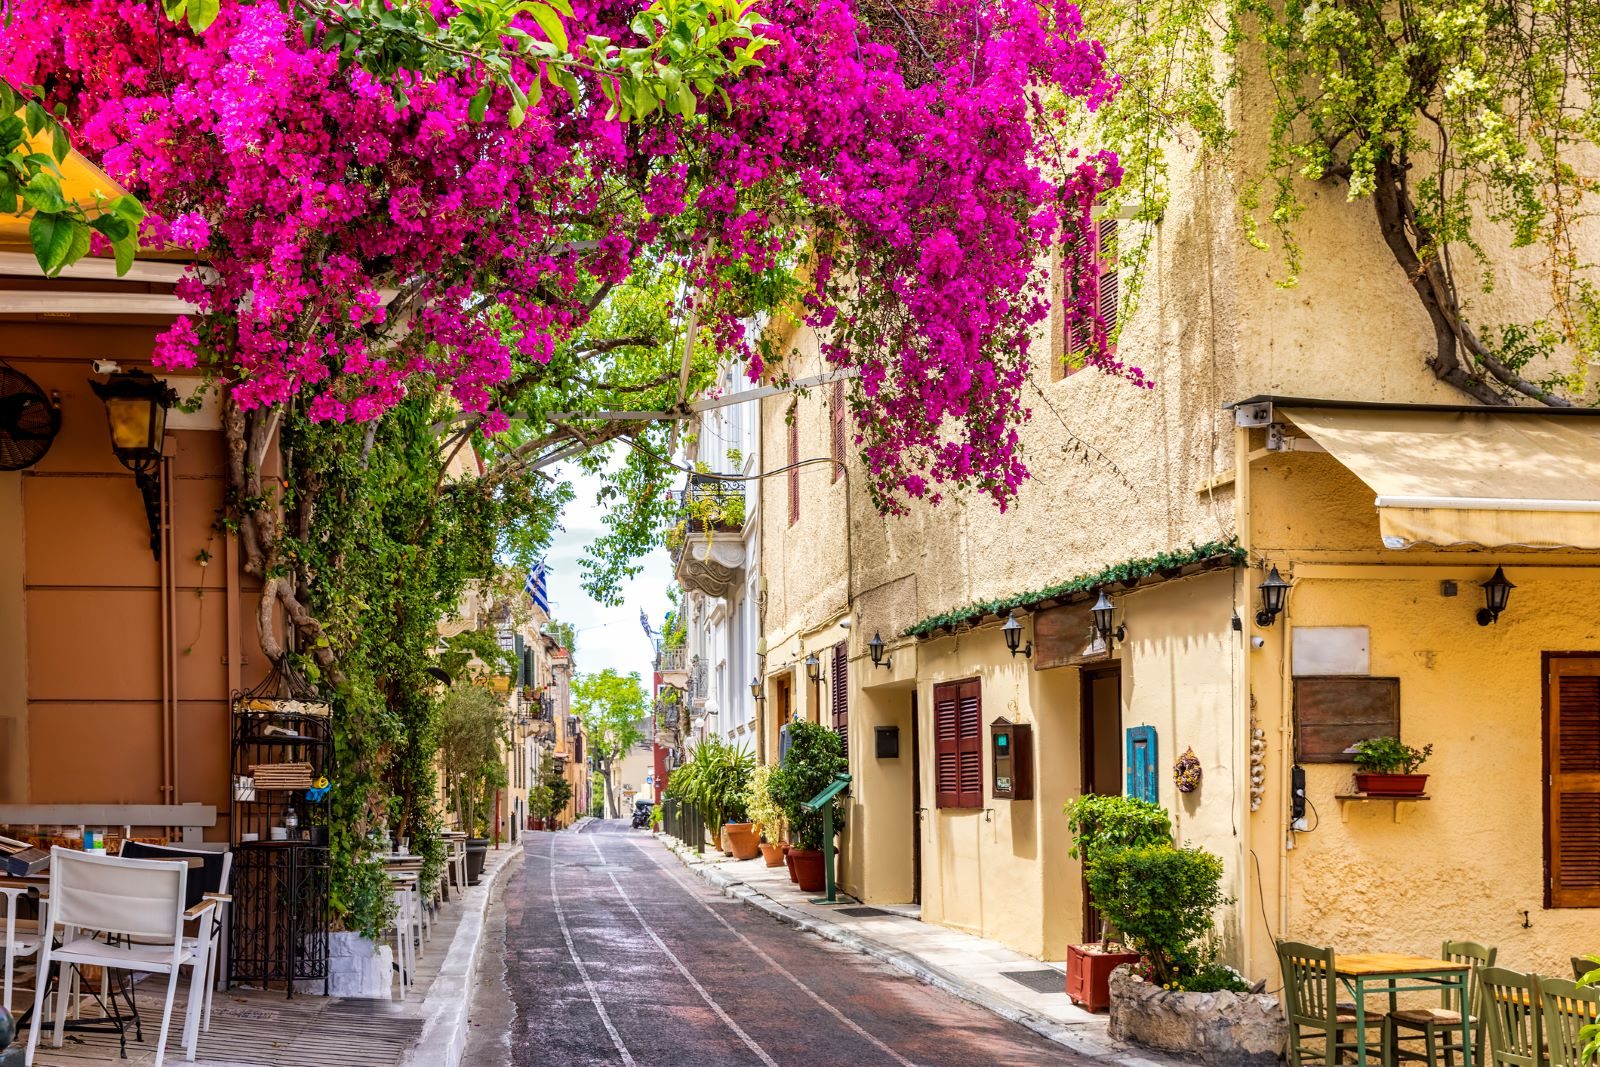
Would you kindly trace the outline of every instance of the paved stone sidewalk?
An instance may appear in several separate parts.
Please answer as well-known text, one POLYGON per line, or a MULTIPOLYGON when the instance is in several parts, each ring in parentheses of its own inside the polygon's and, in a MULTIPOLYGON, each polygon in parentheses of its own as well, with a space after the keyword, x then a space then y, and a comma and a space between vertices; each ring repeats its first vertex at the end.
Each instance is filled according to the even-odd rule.
POLYGON ((1064 964, 1042 962, 990 940, 920 921, 915 906, 875 905, 881 915, 849 916, 838 907, 814 905, 789 879, 785 866, 768 868, 762 859, 736 861, 713 852, 702 856, 664 834, 657 837, 690 869, 725 893, 790 925, 860 951, 1023 1026, 1075 1052, 1127 1067, 1151 1067, 1188 1062, 1110 1039, 1107 1015, 1088 1012, 1074 1005, 1065 993, 1064 964), (1006 974, 1057 970, 1056 992, 1036 992, 1006 974))

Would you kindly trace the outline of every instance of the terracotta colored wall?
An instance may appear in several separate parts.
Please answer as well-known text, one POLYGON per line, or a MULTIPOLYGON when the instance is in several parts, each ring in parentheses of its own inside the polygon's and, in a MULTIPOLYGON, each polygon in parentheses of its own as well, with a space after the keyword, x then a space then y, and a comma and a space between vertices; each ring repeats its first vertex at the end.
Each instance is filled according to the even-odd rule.
POLYGON ((13 322, 0 325, 0 356, 61 398, 62 430, 44 460, 22 473, 0 476, 0 534, 7 542, 0 568, 0 634, 13 662, 0 663, 0 795, 15 802, 212 803, 219 807, 218 837, 226 834, 228 763, 227 699, 231 680, 249 684, 261 676, 264 663, 253 634, 254 591, 240 588, 230 608, 227 574, 232 558, 225 538, 211 529, 223 494, 221 437, 214 429, 169 429, 170 579, 152 556, 142 501, 132 477, 112 455, 103 404, 90 390, 91 358, 116 358, 126 370, 147 359, 156 327, 13 322), (172 701, 174 718, 172 795, 163 797, 164 699, 172 701), (237 676, 229 672, 230 643, 242 646, 237 676), (169 625, 163 625, 163 581, 171 604, 169 625), (211 553, 208 567, 197 562, 202 549, 211 553))

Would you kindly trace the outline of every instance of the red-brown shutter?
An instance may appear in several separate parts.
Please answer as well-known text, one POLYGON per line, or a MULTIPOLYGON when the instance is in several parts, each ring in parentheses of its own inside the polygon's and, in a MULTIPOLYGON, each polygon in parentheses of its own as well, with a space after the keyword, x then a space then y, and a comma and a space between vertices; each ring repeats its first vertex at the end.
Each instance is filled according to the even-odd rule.
POLYGON ((1549 904, 1554 907, 1600 907, 1600 658, 1552 658, 1549 669, 1547 815, 1546 824, 1549 904))
POLYGON ((982 741, 980 684, 976 679, 963 682, 935 685, 934 691, 936 806, 943 808, 982 808, 982 741))
POLYGON ((1098 310, 1104 324, 1105 335, 1108 340, 1115 332, 1118 321, 1119 276, 1118 271, 1118 221, 1114 216, 1100 220, 1098 232, 1098 242, 1096 250, 1096 273, 1098 310))
POLYGON ((960 691, 960 732, 958 740, 961 807, 978 808, 983 806, 982 737, 980 683, 974 680, 962 684, 960 691))
POLYGON ((832 673, 832 724, 842 741, 848 759, 848 659, 845 641, 834 645, 832 673))
POLYGON ((831 441, 834 464, 832 470, 832 480, 837 481, 843 472, 843 464, 845 460, 845 415, 846 411, 844 381, 840 379, 833 382, 831 410, 830 411, 832 436, 831 441))
POLYGON ((788 460, 789 468, 787 478, 789 521, 791 525, 798 521, 800 514, 799 473, 798 409, 791 412, 788 428, 788 460))

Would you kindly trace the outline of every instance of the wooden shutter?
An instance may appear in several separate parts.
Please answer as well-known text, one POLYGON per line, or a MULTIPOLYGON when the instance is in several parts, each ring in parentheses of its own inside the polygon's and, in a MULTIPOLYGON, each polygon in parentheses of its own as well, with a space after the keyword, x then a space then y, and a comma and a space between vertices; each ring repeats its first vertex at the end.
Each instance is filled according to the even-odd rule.
POLYGON ((848 659, 845 641, 835 645, 833 650, 831 711, 833 728, 841 738, 848 760, 848 659))
POLYGON ((982 743, 980 682, 975 680, 934 686, 936 806, 943 808, 982 808, 982 743))
MULTIPOLYGON (((1118 268, 1118 219, 1109 216, 1092 225, 1089 235, 1090 274, 1086 283, 1091 300, 1104 323, 1104 335, 1108 337, 1115 332, 1118 320, 1119 283, 1118 268)), ((1090 339, 1101 332, 1091 322, 1082 322, 1068 328, 1067 353, 1069 357, 1085 350, 1090 339)), ((1072 238, 1066 243, 1069 252, 1077 248, 1080 239, 1072 238)), ((1069 363, 1064 372, 1070 374, 1080 368, 1069 363)), ((1069 287, 1069 302, 1076 297, 1069 287)))
POLYGON ((1561 657, 1548 660, 1546 842, 1549 907, 1600 907, 1600 657, 1561 657))
POLYGON ((798 410, 793 410, 788 425, 788 460, 789 468, 787 478, 788 508, 789 513, 788 520, 791 525, 798 521, 800 515, 799 472, 798 410))
POLYGON ((841 378, 833 383, 831 407, 830 411, 832 456, 834 463, 832 470, 832 480, 837 481, 842 475, 845 458, 845 418, 846 408, 844 382, 841 378))
POLYGON ((1140 726, 1128 729, 1126 733, 1127 747, 1127 776, 1126 795, 1159 804, 1158 751, 1157 736, 1154 727, 1140 726))

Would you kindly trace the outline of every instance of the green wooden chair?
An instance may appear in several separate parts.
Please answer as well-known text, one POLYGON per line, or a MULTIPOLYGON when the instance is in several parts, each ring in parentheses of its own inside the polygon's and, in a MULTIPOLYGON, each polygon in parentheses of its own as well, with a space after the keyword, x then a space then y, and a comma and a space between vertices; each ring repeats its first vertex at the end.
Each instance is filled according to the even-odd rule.
MULTIPOLYGON (((1436 1065, 1443 1061, 1446 1067, 1452 1067, 1461 1051, 1461 1008, 1458 991, 1447 989, 1442 994, 1440 1006, 1403 1009, 1391 1012, 1391 1062, 1414 1060, 1436 1065), (1402 1048, 1401 1041, 1423 1041, 1424 1048, 1420 1052, 1402 1048)), ((1477 974, 1480 968, 1494 966, 1497 949, 1471 942, 1450 941, 1443 944, 1440 958, 1469 965, 1470 971, 1468 982, 1475 1008, 1478 995, 1477 974)), ((1473 1034, 1474 1060, 1479 1064, 1483 1063, 1485 1042, 1483 1028, 1477 1024, 1481 1013, 1474 1013, 1467 1023, 1473 1034)))
POLYGON ((1488 1054, 1484 1067, 1542 1067, 1543 1041, 1538 979, 1533 976, 1497 967, 1484 967, 1479 970, 1478 1016, 1487 1032, 1488 1054))
POLYGON ((1334 950, 1292 942, 1279 942, 1277 948, 1283 980, 1284 1002, 1290 1029, 1288 1056, 1291 1067, 1302 1067, 1308 1059, 1329 1067, 1340 1062, 1354 1062, 1357 1045, 1354 1035, 1358 1027, 1379 1032, 1368 1044, 1369 1053, 1377 1052, 1384 1067, 1393 1067, 1388 1057, 1390 1024, 1385 1014, 1374 1012, 1359 1013, 1354 1005, 1338 1002, 1334 950))
POLYGON ((1582 1067, 1581 1050, 1586 1043, 1579 1038, 1580 1029, 1600 1022, 1600 987, 1581 987, 1574 981, 1540 977, 1538 981, 1543 1032, 1547 1046, 1549 1067, 1582 1067))

